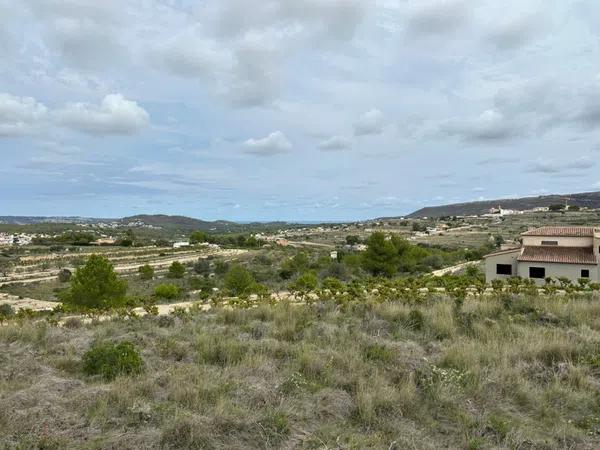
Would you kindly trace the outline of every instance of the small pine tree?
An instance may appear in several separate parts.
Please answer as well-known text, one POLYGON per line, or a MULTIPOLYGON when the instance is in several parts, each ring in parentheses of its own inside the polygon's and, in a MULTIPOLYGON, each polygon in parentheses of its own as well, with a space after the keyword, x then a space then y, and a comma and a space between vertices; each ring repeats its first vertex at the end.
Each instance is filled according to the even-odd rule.
POLYGON ((253 286, 256 282, 251 273, 243 267, 238 265, 233 265, 226 275, 224 280, 225 286, 233 295, 241 295, 248 294, 253 286))
POLYGON ((71 278, 71 287, 62 294, 62 299, 65 304, 75 309, 108 309, 121 306, 125 303, 127 288, 127 281, 119 279, 112 265, 109 260, 99 255, 91 255, 84 266, 78 268, 75 273, 71 278))
POLYGON ((139 267, 138 271, 140 276, 140 279, 145 280, 152 280, 154 276, 154 271, 153 267, 148 264, 139 267))
POLYGON ((186 269, 184 265, 180 262, 178 261, 174 261, 169 268, 168 273, 168 277, 171 278, 177 278, 179 279, 184 277, 185 275, 186 269))

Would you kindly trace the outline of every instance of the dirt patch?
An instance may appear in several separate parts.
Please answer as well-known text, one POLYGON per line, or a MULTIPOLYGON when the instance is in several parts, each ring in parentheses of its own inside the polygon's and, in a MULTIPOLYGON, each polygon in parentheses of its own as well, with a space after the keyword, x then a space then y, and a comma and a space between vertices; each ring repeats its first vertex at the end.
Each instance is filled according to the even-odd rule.
POLYGON ((54 308, 59 305, 59 303, 33 299, 29 298, 22 298, 12 295, 4 293, 0 293, 0 305, 5 304, 10 304, 15 310, 26 309, 30 309, 36 311, 52 310, 54 308))

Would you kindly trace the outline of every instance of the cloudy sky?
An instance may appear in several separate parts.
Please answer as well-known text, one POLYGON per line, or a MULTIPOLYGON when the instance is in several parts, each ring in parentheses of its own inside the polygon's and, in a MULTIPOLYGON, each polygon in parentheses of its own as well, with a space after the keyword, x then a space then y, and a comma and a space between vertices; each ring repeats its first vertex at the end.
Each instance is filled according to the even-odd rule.
POLYGON ((403 214, 426 205, 502 197, 600 190, 600 139, 600 2, 594 0, 263 0, 0 0, 0 215, 77 215, 113 217, 142 213, 182 214, 207 219, 256 220, 347 220, 403 214))

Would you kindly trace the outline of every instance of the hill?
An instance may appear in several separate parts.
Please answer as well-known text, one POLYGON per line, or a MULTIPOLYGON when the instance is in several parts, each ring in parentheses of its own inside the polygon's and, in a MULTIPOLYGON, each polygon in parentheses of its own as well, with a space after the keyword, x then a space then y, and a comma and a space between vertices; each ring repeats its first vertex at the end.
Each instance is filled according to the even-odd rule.
MULTIPOLYGON (((196 230, 219 233, 234 232, 253 232, 275 230, 284 227, 301 226, 297 224, 291 224, 283 221, 273 222, 263 222, 241 223, 223 220, 207 221, 184 216, 159 214, 155 215, 142 214, 116 219, 81 217, 53 216, 0 216, 0 225, 17 227, 24 226, 35 226, 39 232, 50 232, 55 229, 62 229, 74 225, 104 225, 108 224, 114 227, 125 227, 150 226, 173 232, 181 232, 185 233, 196 230)), ((22 231, 16 229, 11 232, 22 231)))
POLYGON ((185 231, 199 230, 206 231, 233 231, 241 226, 235 222, 223 221, 205 221, 185 216, 157 215, 136 215, 119 219, 122 224, 139 222, 143 222, 144 224, 165 229, 175 229, 185 231))
POLYGON ((71 217, 53 216, 49 217, 39 216, 0 216, 0 224, 17 225, 28 225, 45 223, 64 224, 85 224, 104 219, 94 219, 82 217, 71 217))
POLYGON ((480 215, 489 212, 490 208, 500 206, 505 209, 526 210, 532 209, 536 207, 547 207, 554 204, 560 204, 568 201, 569 205, 592 208, 600 208, 600 192, 586 192, 588 193, 564 194, 559 194, 542 196, 491 200, 451 204, 446 205, 425 207, 414 212, 406 217, 412 218, 454 216, 467 215, 480 215))

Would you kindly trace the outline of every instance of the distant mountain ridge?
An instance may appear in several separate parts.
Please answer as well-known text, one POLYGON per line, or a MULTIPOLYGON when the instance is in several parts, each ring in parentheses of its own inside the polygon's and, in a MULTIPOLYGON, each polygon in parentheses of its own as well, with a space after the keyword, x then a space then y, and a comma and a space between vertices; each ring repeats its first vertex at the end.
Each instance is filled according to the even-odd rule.
POLYGON ((436 206, 425 207, 414 212, 407 216, 409 218, 415 218, 430 217, 434 218, 448 216, 473 215, 481 215, 489 212, 490 208, 496 208, 500 206, 505 209, 524 210, 529 210, 538 207, 547 207, 554 204, 563 204, 567 200, 569 205, 592 208, 600 208, 600 191, 592 192, 569 194, 557 194, 533 197, 529 197, 480 201, 460 203, 436 206))
POLYGON ((93 223, 103 221, 113 221, 118 219, 101 219, 72 216, 0 216, 0 224, 20 225, 24 225, 46 223, 70 223, 74 224, 93 223))
POLYGON ((125 226, 138 223, 171 231, 189 232, 198 230, 209 232, 245 232, 251 230, 264 230, 293 225, 284 221, 260 223, 261 222, 243 223, 223 220, 211 221, 206 221, 185 216, 157 214, 153 215, 143 214, 120 218, 97 218, 70 216, 0 216, 0 224, 17 225, 54 224, 89 224, 93 225, 101 223, 125 226))

